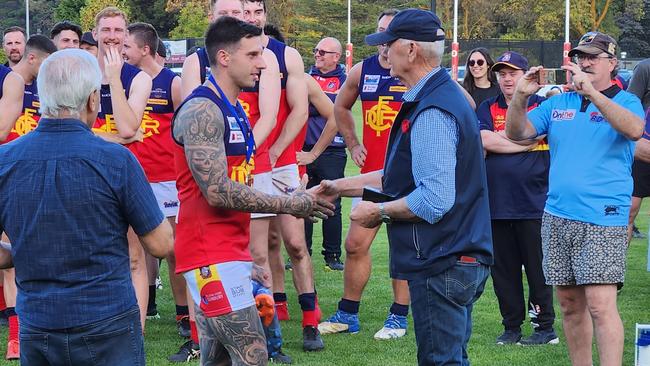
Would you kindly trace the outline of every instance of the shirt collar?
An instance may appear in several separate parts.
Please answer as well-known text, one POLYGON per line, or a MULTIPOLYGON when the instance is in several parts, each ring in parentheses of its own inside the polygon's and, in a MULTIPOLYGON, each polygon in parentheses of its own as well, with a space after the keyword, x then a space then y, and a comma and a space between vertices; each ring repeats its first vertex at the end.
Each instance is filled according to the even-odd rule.
POLYGON ((86 131, 91 132, 90 128, 84 123, 80 120, 75 118, 63 118, 59 119, 53 118, 41 118, 38 123, 36 130, 42 132, 75 131, 86 131))
POLYGON ((415 100, 416 97, 420 91, 431 77, 438 72, 442 68, 436 67, 432 70, 415 84, 414 86, 403 94, 403 100, 407 102, 411 102, 415 100))

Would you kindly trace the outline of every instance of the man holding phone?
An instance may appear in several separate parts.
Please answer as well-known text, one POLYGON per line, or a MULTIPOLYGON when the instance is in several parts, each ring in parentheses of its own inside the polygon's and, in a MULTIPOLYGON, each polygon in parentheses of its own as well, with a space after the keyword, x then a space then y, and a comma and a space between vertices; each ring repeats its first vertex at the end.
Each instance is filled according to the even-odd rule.
POLYGON ((622 365, 623 343, 623 327, 616 304, 617 284, 624 281, 627 241, 626 229, 632 190, 631 168, 635 144, 644 132, 643 111, 639 98, 611 84, 612 77, 616 75, 616 41, 608 35, 598 32, 589 32, 581 38, 578 45, 568 53, 576 62, 561 67, 572 74, 571 91, 550 99, 534 110, 527 112, 528 98, 540 89, 536 74, 542 67, 532 67, 518 82, 512 102, 507 110, 506 131, 508 138, 519 141, 533 139, 546 133, 550 149, 549 191, 542 220, 543 267, 547 285, 555 285, 563 316, 563 323, 572 365, 592 365, 592 337, 596 333, 600 365, 622 365))
MULTIPOLYGON (((506 113, 514 94, 516 85, 528 68, 528 59, 516 52, 508 51, 499 57, 492 69, 498 76, 499 94, 483 102, 477 110, 483 146, 486 152, 486 167, 495 262, 491 272, 505 331, 495 340, 499 345, 519 343, 526 345, 556 344, 560 341, 553 329, 554 317, 552 287, 545 284, 545 278, 542 270, 541 221, 548 188, 549 153, 548 142, 544 139, 513 142, 505 136, 506 113), (521 326, 525 319, 526 313, 530 314, 530 320, 534 330, 531 336, 522 339, 521 326), (529 290, 529 311, 527 313, 522 277, 522 264, 525 269, 529 290)), ((534 95, 528 99, 527 109, 532 110, 545 100, 542 96, 534 95)), ((539 70, 539 80, 544 81, 544 73, 539 70)))

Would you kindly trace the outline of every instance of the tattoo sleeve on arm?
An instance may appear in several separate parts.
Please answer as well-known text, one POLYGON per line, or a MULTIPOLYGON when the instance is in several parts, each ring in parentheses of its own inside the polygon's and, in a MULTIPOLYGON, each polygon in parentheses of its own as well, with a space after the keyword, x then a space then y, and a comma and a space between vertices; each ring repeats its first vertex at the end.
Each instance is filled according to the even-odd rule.
POLYGON ((303 191, 288 197, 270 195, 257 191, 252 188, 229 179, 226 152, 223 138, 225 129, 223 114, 215 104, 204 98, 195 98, 186 103, 179 112, 174 124, 174 134, 179 141, 183 143, 188 166, 196 182, 208 203, 214 207, 250 212, 269 213, 286 213, 306 217, 311 213, 313 204, 311 197, 303 191))

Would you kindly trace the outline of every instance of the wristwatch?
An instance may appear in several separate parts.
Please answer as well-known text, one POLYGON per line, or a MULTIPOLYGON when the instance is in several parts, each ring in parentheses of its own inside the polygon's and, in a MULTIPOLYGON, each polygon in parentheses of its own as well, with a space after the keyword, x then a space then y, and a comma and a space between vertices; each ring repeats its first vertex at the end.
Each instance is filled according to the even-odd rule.
POLYGON ((392 223, 392 219, 391 218, 384 210, 384 203, 380 203, 379 206, 380 213, 381 219, 383 223, 390 224, 392 223))

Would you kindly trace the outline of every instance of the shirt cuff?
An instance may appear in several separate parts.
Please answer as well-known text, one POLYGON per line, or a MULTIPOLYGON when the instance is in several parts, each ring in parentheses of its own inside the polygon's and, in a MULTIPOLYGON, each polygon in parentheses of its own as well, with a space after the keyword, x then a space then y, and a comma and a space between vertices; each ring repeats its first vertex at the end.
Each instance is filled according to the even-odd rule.
POLYGON ((425 197, 425 190, 418 186, 415 190, 405 197, 406 204, 410 211, 418 217, 426 221, 431 224, 438 222, 443 216, 436 212, 436 209, 430 206, 425 197))

